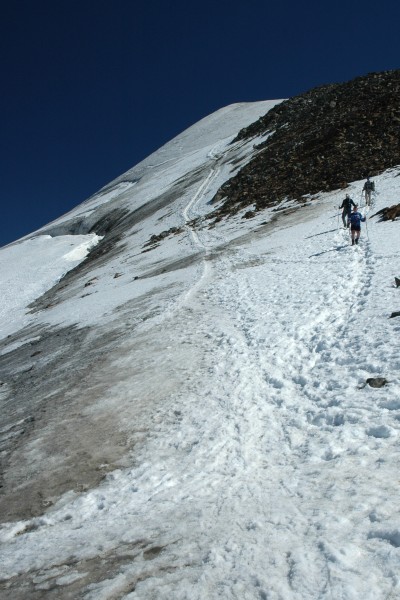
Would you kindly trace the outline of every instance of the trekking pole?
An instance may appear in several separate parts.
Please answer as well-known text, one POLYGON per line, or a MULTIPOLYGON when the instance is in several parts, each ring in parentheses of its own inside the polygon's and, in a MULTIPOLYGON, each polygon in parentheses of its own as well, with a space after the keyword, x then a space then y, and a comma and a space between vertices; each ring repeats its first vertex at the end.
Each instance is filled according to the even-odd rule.
POLYGON ((369 242, 369 235, 368 231, 367 218, 366 218, 365 222, 366 228, 367 239, 369 242))

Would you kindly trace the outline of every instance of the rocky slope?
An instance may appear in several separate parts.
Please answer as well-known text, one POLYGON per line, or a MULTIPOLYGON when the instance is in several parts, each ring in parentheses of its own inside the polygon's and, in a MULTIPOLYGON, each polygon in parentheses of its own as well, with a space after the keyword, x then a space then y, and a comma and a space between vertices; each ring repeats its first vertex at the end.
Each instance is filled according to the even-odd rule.
POLYGON ((307 197, 346 187, 349 182, 376 175, 400 163, 400 139, 399 135, 400 117, 400 70, 368 74, 346 83, 325 85, 288 100, 278 105, 252 125, 243 129, 234 141, 250 139, 257 136, 270 134, 266 140, 258 146, 260 151, 255 158, 222 186, 214 198, 214 202, 223 200, 216 213, 225 215, 254 205, 256 210, 273 206, 286 199, 292 199, 301 202, 307 197))

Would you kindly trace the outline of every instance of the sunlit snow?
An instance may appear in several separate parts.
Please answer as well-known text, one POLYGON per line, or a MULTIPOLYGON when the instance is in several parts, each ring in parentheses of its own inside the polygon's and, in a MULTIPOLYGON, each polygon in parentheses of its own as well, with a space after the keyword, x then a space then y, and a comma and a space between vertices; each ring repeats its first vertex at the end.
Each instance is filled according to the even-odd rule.
POLYGON ((100 238, 95 234, 71 236, 67 235, 54 238, 48 235, 39 235, 8 246, 2 249, 0 253, 0 294, 2 299, 0 307, 0 336, 4 337, 26 325, 32 320, 29 316, 27 308, 29 304, 49 289, 71 269, 84 259, 88 253, 98 242, 100 238))
MULTIPOLYGON (((131 422, 132 442, 129 467, 111 471, 97 488, 81 492, 71 489, 40 517, 1 526, 1 580, 11 582, 17 575, 34 573, 35 590, 57 589, 63 599, 72 585, 85 600, 131 599, 144 600, 229 600, 381 600, 400 597, 400 522, 398 494, 400 406, 399 349, 400 318, 389 318, 400 306, 400 292, 393 279, 400 274, 399 222, 378 222, 373 213, 399 201, 400 187, 398 168, 374 178, 377 192, 363 228, 359 247, 352 247, 337 210, 344 196, 343 190, 324 195, 300 208, 287 203, 247 221, 241 213, 210 228, 209 220, 195 226, 192 220, 210 212, 209 201, 231 172, 250 158, 255 140, 245 144, 229 145, 236 132, 274 104, 260 103, 221 110, 166 146, 77 209, 76 214, 117 202, 133 209, 152 201, 190 173, 192 177, 176 199, 135 226, 118 256, 96 272, 92 295, 76 295, 47 311, 29 316, 37 323, 111 327, 117 309, 130 301, 146 299, 146 317, 126 308, 127 334, 109 365, 116 378, 109 395, 98 402, 116 413, 128 403, 149 402, 149 409, 131 422), (141 252, 151 235, 178 226, 181 233, 164 239, 153 251, 141 252), (365 383, 370 377, 385 377, 389 384, 377 390, 365 383), (86 581, 94 563, 104 565, 104 573, 86 581), (144 383, 138 371, 149 373, 144 383), (152 395, 161 400, 150 405, 152 395)), ((1 324, 7 334, 14 313, 19 327, 25 324, 20 311, 64 274, 68 259, 81 260, 89 237, 78 239, 36 237, 0 251, 0 262, 6 274, 1 324), (20 286, 30 273, 29 286, 20 286)), ((363 182, 358 180, 345 191, 360 202, 363 182)))

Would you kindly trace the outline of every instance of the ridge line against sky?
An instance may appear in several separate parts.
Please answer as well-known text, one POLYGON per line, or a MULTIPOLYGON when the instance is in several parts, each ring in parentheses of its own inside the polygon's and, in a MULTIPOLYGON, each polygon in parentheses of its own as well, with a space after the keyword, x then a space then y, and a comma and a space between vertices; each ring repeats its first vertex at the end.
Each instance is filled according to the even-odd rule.
POLYGON ((0 245, 10 243, 65 213, 202 118, 232 103, 291 97, 321 84, 345 81, 366 73, 398 68, 400 41, 397 30, 400 11, 397 1, 389 0, 373 11, 353 0, 325 5, 313 0, 300 4, 287 0, 276 5, 256 0, 245 3, 221 1, 185 2, 177 0, 172 4, 151 0, 141 6, 127 0, 89 2, 85 0, 59 2, 24 0, 8 4, 2 11, 0 43, 2 60, 1 128, 2 202, 3 211, 0 245))

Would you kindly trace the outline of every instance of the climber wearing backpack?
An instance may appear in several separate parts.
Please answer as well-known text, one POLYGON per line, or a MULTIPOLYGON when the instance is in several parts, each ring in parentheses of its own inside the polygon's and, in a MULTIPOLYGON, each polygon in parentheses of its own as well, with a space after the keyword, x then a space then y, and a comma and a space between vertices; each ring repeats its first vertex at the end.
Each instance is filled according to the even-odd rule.
POLYGON ((361 213, 357 211, 359 206, 355 205, 352 212, 350 216, 350 229, 351 233, 352 245, 357 244, 360 236, 361 230, 361 222, 366 222, 366 217, 363 217, 361 213))
POLYGON ((351 206, 355 207, 356 206, 352 199, 350 198, 349 194, 346 194, 346 196, 342 203, 342 204, 339 208, 339 209, 343 209, 342 212, 342 218, 343 224, 345 228, 349 227, 349 223, 351 214, 351 206), (346 220, 347 217, 347 222, 346 220))
POLYGON ((375 192, 375 186, 374 182, 370 180, 369 176, 368 176, 363 188, 363 193, 364 191, 366 204, 368 206, 372 205, 371 204, 371 195, 374 190, 375 192))

